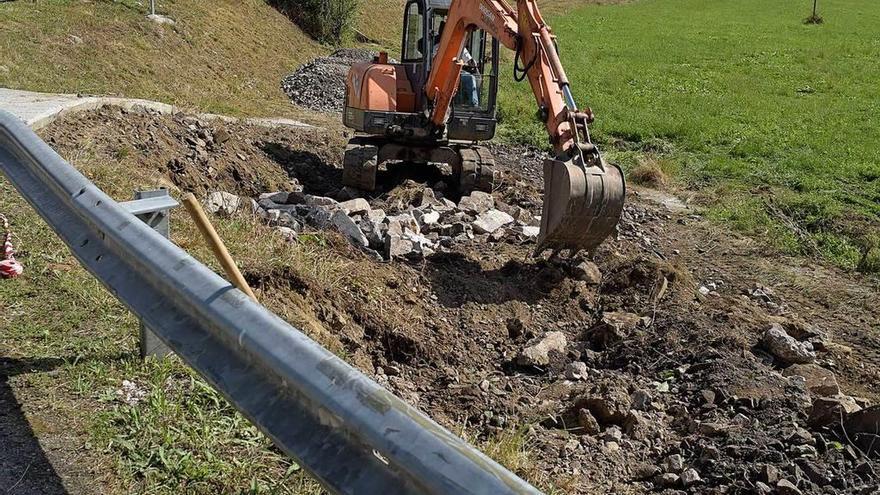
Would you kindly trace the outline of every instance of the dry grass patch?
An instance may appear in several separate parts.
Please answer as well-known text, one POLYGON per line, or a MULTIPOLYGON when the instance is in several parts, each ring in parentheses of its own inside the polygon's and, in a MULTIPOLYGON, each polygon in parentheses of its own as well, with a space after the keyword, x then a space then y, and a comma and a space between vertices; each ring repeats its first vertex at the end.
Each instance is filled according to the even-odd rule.
POLYGON ((633 183, 639 185, 656 189, 663 189, 668 185, 670 180, 667 171, 668 167, 664 167, 664 161, 651 156, 640 159, 636 167, 631 170, 629 174, 629 180, 633 183))

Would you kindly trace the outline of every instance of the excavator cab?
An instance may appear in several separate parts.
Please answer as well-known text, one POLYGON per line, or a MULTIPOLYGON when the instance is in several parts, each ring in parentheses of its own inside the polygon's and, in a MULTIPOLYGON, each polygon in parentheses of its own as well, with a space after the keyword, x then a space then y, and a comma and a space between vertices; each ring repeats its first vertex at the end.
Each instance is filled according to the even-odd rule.
MULTIPOLYGON (((473 141, 487 141, 494 137, 496 125, 496 110, 498 83, 499 42, 481 29, 476 29, 468 34, 459 59, 463 66, 458 89, 451 106, 451 114, 446 127, 446 138, 450 140, 473 141)), ((448 15, 451 0, 411 0, 406 4, 401 58, 406 66, 409 79, 424 84, 433 69, 434 59, 448 15)))

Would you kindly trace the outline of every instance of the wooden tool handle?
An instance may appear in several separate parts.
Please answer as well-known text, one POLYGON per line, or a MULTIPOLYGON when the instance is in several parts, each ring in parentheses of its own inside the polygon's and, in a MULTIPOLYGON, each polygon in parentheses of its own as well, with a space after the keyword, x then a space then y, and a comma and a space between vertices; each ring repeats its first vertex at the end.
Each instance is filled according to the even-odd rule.
POLYGON ((215 256, 222 266, 227 275, 238 289, 247 294, 253 301, 257 302, 257 298, 244 278, 236 264, 230 255, 225 245, 210 222, 196 197, 191 193, 187 193, 183 199, 183 204, 193 219, 215 256))

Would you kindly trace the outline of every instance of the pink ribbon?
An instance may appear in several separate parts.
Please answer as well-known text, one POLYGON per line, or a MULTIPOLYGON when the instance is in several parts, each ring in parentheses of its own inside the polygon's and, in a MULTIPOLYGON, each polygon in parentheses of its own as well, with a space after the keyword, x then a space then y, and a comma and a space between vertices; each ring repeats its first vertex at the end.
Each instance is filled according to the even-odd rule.
POLYGON ((0 258, 0 278, 14 278, 22 274, 23 270, 23 266, 14 258, 14 251, 12 243, 12 233, 7 219, 4 215, 0 215, 0 220, 2 220, 2 225, 5 232, 3 247, 2 258, 0 258))

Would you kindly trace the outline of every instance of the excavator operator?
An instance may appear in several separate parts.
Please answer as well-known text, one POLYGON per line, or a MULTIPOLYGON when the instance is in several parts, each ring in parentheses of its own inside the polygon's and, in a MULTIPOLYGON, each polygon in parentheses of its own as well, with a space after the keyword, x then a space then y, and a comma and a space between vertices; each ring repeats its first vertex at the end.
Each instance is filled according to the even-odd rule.
MULTIPOLYGON (((460 83, 458 95, 459 101, 466 105, 473 107, 480 107, 480 93, 478 84, 479 76, 479 68, 475 60, 466 47, 464 47, 459 58, 465 64, 460 76, 460 83)), ((442 21, 439 26, 438 32, 434 34, 433 43, 432 57, 436 55, 446 23, 442 21)))

